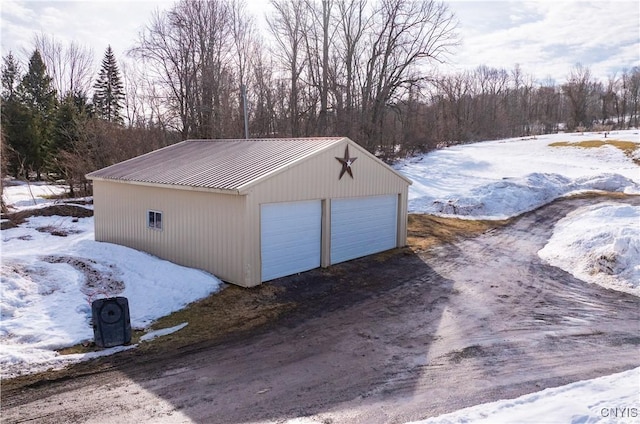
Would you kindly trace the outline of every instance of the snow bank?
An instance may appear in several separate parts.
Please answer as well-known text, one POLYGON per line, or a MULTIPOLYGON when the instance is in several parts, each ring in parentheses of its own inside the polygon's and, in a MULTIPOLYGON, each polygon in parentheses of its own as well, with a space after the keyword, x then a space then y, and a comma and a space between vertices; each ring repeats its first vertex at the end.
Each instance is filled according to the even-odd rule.
POLYGON ((640 367, 631 370, 590 380, 582 381, 555 388, 551 388, 509 400, 503 400, 471 407, 437 417, 415 422, 412 424, 443 424, 466 423, 482 424, 515 423, 631 423, 640 421, 640 407, 638 403, 638 383, 640 379, 640 367))
MULTIPOLYGON (((399 162, 395 168, 414 182, 409 190, 409 212, 456 216, 478 219, 505 219, 539 207, 555 199, 572 193, 598 190, 640 194, 640 171, 637 165, 619 149, 609 145, 597 148, 555 147, 550 145, 559 141, 576 142, 604 138, 603 134, 559 134, 540 136, 534 139, 511 139, 485 142, 450 147, 399 162)), ((638 143, 640 148, 640 136, 636 130, 613 132, 608 138, 638 143)))
MULTIPOLYGON (((640 194, 640 167, 621 150, 608 144, 594 149, 551 144, 559 142, 576 142, 598 139, 629 141, 639 146, 634 155, 640 154, 640 135, 637 130, 612 132, 607 139, 599 133, 545 135, 530 139, 510 139, 455 146, 405 160, 397 164, 396 169, 414 181, 409 190, 409 212, 449 216, 471 219, 506 219, 540 207, 562 196, 591 191, 619 192, 629 194, 640 194)), ((606 208, 582 209, 573 213, 570 218, 558 224, 553 238, 539 254, 550 263, 570 272, 578 278, 634 294, 640 295, 640 221, 636 208, 610 205, 606 208)))
POLYGON ((452 215, 482 219, 505 219, 533 210, 567 194, 589 191, 623 192, 629 194, 640 194, 640 185, 629 179, 617 174, 605 174, 583 177, 574 180, 559 174, 551 174, 533 173, 519 178, 504 178, 500 181, 472 188, 467 195, 443 200, 431 198, 427 196, 411 200, 409 204, 409 209, 439 215, 452 215))
POLYGON ((610 202, 605 202, 585 207, 575 210, 557 223, 552 236, 545 247, 538 252, 539 256, 550 264, 566 271, 582 280, 640 296, 640 207, 610 202))
POLYGON ((183 323, 176 326, 155 331, 149 332, 140 337, 140 341, 149 341, 159 337, 165 336, 176 332, 180 330, 188 325, 188 323, 183 323))

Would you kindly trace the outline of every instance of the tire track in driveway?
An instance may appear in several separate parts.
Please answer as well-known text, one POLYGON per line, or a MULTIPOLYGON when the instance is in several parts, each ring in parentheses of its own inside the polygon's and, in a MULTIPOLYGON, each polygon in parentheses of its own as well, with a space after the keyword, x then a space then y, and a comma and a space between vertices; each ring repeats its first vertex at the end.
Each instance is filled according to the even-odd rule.
MULTIPOLYGON (((421 255, 428 266, 444 279, 454 281, 451 291, 452 295, 444 310, 424 364, 416 367, 411 360, 405 361, 396 379, 390 379, 384 392, 400 394, 383 401, 387 412, 394 410, 394 401, 403 406, 394 412, 405 420, 414 420, 452 411, 475 404, 513 397, 543 389, 628 369, 640 365, 638 354, 640 319, 640 302, 637 297, 584 282, 562 270, 543 263, 536 253, 546 244, 556 222, 569 212, 582 206, 612 200, 608 197, 563 199, 515 219, 513 223, 503 228, 489 231, 481 236, 433 249, 431 253, 421 255), (423 412, 411 411, 414 404, 423 404, 423 412)), ((627 197, 617 201, 639 205, 640 197, 627 197)))

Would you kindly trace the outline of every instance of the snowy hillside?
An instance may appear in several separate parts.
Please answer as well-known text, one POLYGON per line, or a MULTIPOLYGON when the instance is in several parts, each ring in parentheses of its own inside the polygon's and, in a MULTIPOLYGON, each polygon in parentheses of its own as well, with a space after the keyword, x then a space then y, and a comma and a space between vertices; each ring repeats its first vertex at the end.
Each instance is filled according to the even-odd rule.
POLYGON ((611 145, 594 148, 572 147, 585 142, 597 140, 602 142, 616 140, 640 145, 640 134, 637 130, 610 132, 607 137, 600 133, 542 135, 535 138, 519 138, 484 142, 450 147, 399 162, 395 168, 413 181, 409 194, 409 212, 493 219, 504 219, 536 208, 564 195, 589 190, 617 191, 632 194, 640 194, 640 167, 622 150, 611 145), (568 141, 568 146, 550 146, 568 141))

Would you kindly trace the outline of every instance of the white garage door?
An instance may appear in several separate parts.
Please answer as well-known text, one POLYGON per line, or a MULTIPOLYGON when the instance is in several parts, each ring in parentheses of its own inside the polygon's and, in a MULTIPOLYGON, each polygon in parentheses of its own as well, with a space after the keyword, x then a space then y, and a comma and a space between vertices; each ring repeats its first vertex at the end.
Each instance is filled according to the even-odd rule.
POLYGON ((262 281, 267 281, 272 279, 305 271, 319 267, 321 258, 321 200, 310 201, 266 204, 261 205, 261 247, 262 281))
POLYGON ((380 196, 342 199, 332 199, 331 204, 331 263, 337 263, 394 248, 397 244, 397 194, 388 196, 380 196))

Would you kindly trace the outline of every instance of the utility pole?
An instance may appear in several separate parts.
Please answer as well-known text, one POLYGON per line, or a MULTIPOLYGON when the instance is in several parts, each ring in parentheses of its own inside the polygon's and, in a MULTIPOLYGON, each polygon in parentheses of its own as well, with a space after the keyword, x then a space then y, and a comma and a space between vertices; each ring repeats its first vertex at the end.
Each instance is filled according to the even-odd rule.
POLYGON ((246 87, 243 83, 243 85, 241 85, 241 92, 243 104, 243 109, 244 127, 245 139, 249 139, 248 123, 247 108, 246 91, 246 87))

